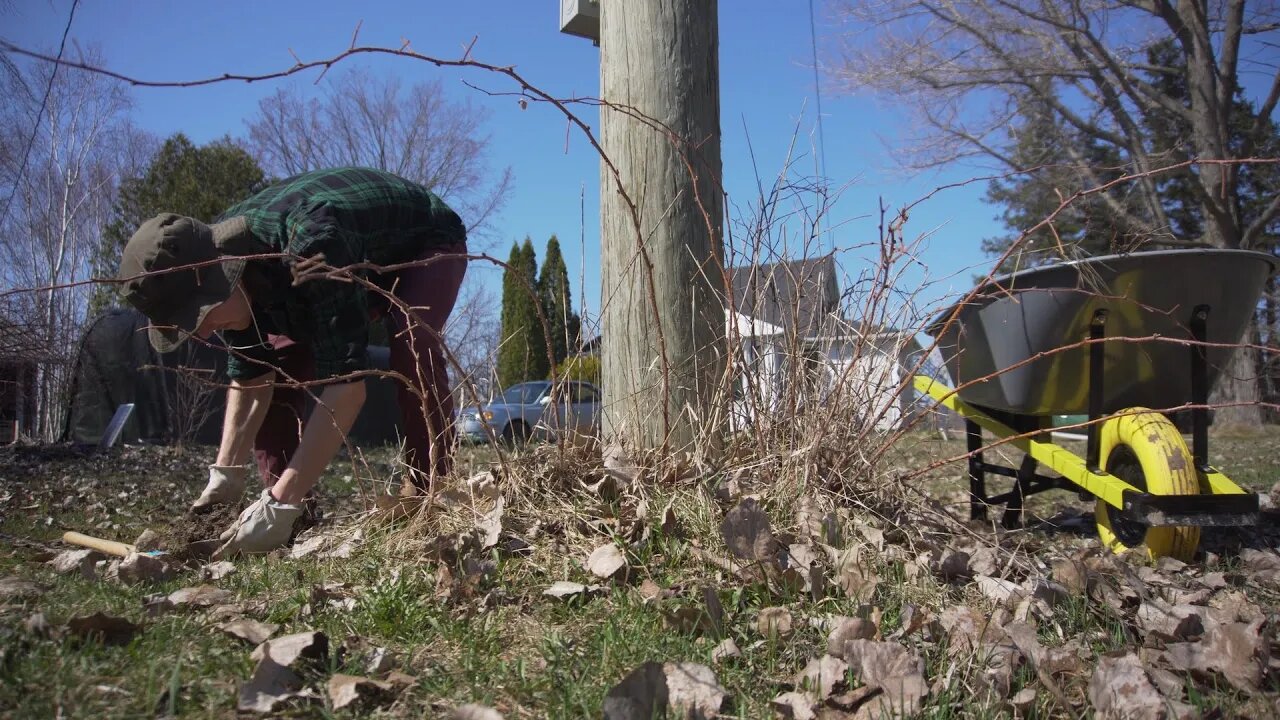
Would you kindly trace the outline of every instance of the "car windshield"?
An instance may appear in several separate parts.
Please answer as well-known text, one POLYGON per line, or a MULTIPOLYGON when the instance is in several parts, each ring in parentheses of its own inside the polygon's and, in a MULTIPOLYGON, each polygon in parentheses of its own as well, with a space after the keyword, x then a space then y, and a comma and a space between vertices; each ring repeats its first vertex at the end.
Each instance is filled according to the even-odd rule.
POLYGON ((546 383, 522 383, 506 389, 498 398, 498 402, 505 404, 524 405, 535 403, 546 387, 546 383))

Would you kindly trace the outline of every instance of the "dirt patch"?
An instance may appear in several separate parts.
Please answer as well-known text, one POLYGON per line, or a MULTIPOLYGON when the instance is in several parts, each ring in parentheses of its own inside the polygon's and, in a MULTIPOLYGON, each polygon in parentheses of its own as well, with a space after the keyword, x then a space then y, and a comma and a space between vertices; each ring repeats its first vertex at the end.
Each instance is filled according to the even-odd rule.
POLYGON ((202 559, 216 548, 219 535, 231 526, 238 516, 238 507, 231 505, 214 505, 206 512, 198 514, 189 511, 175 518, 171 525, 157 529, 159 548, 169 553, 179 560, 194 559, 202 559))

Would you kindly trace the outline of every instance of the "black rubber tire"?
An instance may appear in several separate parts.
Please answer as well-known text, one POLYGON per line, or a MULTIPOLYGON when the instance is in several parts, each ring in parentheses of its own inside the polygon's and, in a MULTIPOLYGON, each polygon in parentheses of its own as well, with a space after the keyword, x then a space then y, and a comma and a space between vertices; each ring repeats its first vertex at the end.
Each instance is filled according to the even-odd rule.
POLYGON ((501 440, 505 445, 513 447, 519 444, 523 444, 528 440, 529 434, 528 426, 523 422, 518 420, 509 422, 503 429, 501 436, 501 440))

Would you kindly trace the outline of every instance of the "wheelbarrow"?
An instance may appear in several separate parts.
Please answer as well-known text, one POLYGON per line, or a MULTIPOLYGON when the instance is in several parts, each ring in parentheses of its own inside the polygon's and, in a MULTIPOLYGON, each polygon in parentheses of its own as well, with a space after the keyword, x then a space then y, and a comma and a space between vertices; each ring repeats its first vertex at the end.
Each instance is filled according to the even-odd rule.
POLYGON ((1026 496, 1053 489, 1065 489, 1096 499, 1095 518, 1101 543, 1116 552, 1144 546, 1151 558, 1167 556, 1190 562, 1198 546, 1202 527, 1256 525, 1259 509, 1257 494, 1245 491, 1208 462, 1209 393, 1249 323, 1267 278, 1275 270, 1275 257, 1252 251, 1205 249, 1106 256, 1036 268, 993 279, 977 289, 967 301, 947 309, 926 330, 936 338, 955 389, 924 375, 913 378, 916 389, 965 419, 971 519, 986 519, 988 507, 1004 506, 1003 525, 1019 527, 1026 496), (1088 415, 1086 451, 1084 458, 1052 441, 1053 416, 1088 415), (984 461, 984 429, 1024 454, 1017 469, 984 461), (1014 479, 1008 492, 989 496, 986 486, 987 473, 1014 479), (1191 429, 1189 449, 1175 418, 1191 429), (1039 474, 1040 465, 1058 476, 1039 474))

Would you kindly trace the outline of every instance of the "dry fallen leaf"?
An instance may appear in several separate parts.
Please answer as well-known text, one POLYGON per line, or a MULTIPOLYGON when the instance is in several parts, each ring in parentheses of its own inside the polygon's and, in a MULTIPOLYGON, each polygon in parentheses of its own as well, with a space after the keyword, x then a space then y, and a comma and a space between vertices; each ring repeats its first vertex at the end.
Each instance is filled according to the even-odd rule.
POLYGON ((0 599, 12 599, 42 595, 46 588, 38 583, 14 576, 0 578, 0 599))
POLYGON ((485 706, 474 704, 464 704, 454 709, 450 716, 451 720, 504 720, 504 716, 495 709, 485 706))
POLYGON ((879 583, 879 578, 871 564, 862 562, 857 548, 848 551, 842 556, 835 570, 836 581, 850 599, 860 603, 868 603, 874 595, 879 583))
POLYGON ((729 696, 728 692, 719 684, 714 672, 705 665, 689 662, 669 663, 663 665, 668 697, 668 708, 675 717, 699 720, 718 717, 722 707, 729 696))
POLYGON ((295 543, 290 552, 291 559, 301 559, 315 553, 323 548, 330 540, 329 536, 325 535, 315 535, 299 543, 295 543))
POLYGON ((256 661, 268 657, 281 666, 291 668, 300 661, 319 662, 328 655, 328 639, 324 633, 317 631, 306 631, 276 638, 262 643, 251 653, 251 659, 256 661))
POLYGON ((859 523, 857 526, 858 531, 869 544, 875 549, 876 553, 882 553, 885 546, 885 539, 884 532, 880 529, 864 523, 859 523))
POLYGON ((679 521, 674 509, 674 498, 667 502, 661 513, 658 526, 665 537, 675 537, 680 535, 682 531, 679 521))
POLYGON ((87 640, 98 641, 108 644, 127 644, 143 627, 126 619, 97 612, 91 615, 74 617, 67 621, 67 630, 73 635, 87 640))
POLYGON ((982 575, 975 575, 975 582, 983 596, 997 605, 1009 605, 1017 602, 1026 597, 1027 593, 1019 584, 1009 580, 982 575))
POLYGON ((1220 623, 1226 623, 1238 621, 1248 623, 1265 620, 1266 615, 1259 606, 1251 601, 1246 593, 1242 591, 1229 591, 1215 594, 1209 602, 1211 616, 1220 623))
POLYGON ((904 603, 900 610, 900 628, 889 637, 896 639, 909 636, 921 630, 928 624, 930 617, 928 611, 922 610, 911 603, 904 603))
POLYGON ((75 573, 86 579, 94 579, 96 575, 96 563, 105 558, 104 554, 91 549, 77 549, 64 551, 48 562, 58 574, 75 573))
POLYGON ((392 670, 395 665, 395 656, 391 651, 384 647, 375 647, 369 654, 366 664, 366 672, 371 675, 380 675, 392 670))
POLYGON ((1099 659, 1088 686, 1088 698, 1099 720, 1161 720, 1167 717, 1166 709, 1182 704, 1162 697, 1144 673, 1142 663, 1136 655, 1128 653, 1119 657, 1103 656, 1099 659))
POLYGON ((233 562, 223 560, 207 564, 201 570, 201 578, 207 581, 217 581, 235 572, 236 568, 233 562))
POLYGON ((51 633, 51 628, 42 612, 37 612, 25 619, 23 625, 25 631, 30 634, 42 637, 48 637, 51 633))
MULTIPOLYGON (((361 541, 353 537, 342 541, 336 548, 320 553, 319 557, 325 559, 349 559, 353 554, 361 541)), ((360 535, 359 529, 356 534, 360 535)))
POLYGON ((663 588, 649 578, 645 578, 637 588, 637 591, 645 601, 653 601, 662 597, 664 593, 663 588))
MULTIPOLYGON (((1045 648, 1040 644, 1035 627, 1029 623, 1019 621, 1004 625, 1003 630, 1015 647, 1028 661, 1036 672, 1041 684, 1064 710, 1072 710, 1072 704, 1053 677, 1056 672, 1078 674, 1081 670, 1081 666, 1071 648, 1045 648)), ((1007 685, 1002 678, 996 686, 1003 688, 1007 685)), ((1006 656, 1007 663, 1012 670, 1012 659, 1006 656)))
POLYGON ((869 620, 861 618, 846 618, 830 633, 826 649, 828 654, 841 658, 845 657, 845 643, 856 640, 867 640, 875 638, 878 630, 874 623, 869 620))
POLYGON ((234 599, 234 594, 230 591, 207 585, 184 588, 175 591, 168 596, 168 600, 174 607, 189 607, 206 608, 227 603, 234 599))
POLYGON ((1266 649, 1266 644, 1260 633, 1262 622, 1221 624, 1208 619, 1202 639, 1196 642, 1170 643, 1162 656, 1176 669, 1211 674, 1221 674, 1233 687, 1246 692, 1255 692, 1262 680, 1262 668, 1260 660, 1266 649))
POLYGON ((790 636, 793 630, 792 615, 786 607, 767 607, 760 611, 757 623, 757 632, 766 637, 771 637, 785 638, 790 636))
POLYGON ((735 641, 731 638, 725 638, 712 650, 711 657, 714 662, 720 662, 730 658, 734 658, 741 657, 741 652, 735 641))
POLYGON ((1072 558, 1065 558, 1052 562, 1051 573, 1054 580, 1063 586, 1071 593, 1077 595, 1083 594, 1088 591, 1089 572, 1084 563, 1072 558))
POLYGON ((820 658, 811 659, 806 666, 795 678, 794 682, 797 687, 814 694, 818 701, 822 701, 843 689, 849 667, 845 661, 831 655, 824 655, 820 658))
POLYGON ((302 687, 302 679, 290 669, 275 662, 269 657, 259 659, 252 675, 241 687, 238 697, 237 709, 243 712, 271 713, 275 711, 278 705, 288 700, 303 696, 298 692, 302 687))
POLYGON ((635 482, 644 469, 634 462, 624 448, 614 442, 602 448, 602 462, 604 469, 625 483, 635 482))
POLYGON ((403 687, 409 687, 417 684, 418 680, 417 676, 408 675, 398 671, 393 671, 384 679, 388 682, 403 687))
POLYGON ((363 677, 337 673, 330 678, 327 684, 327 692, 334 709, 343 709, 360 703, 375 704, 392 699, 392 692, 394 688, 390 683, 378 681, 363 677))
POLYGON ((725 542, 731 553, 738 558, 771 566, 776 562, 777 542, 773 534, 769 519, 754 498, 746 498, 726 514, 722 526, 722 534, 725 542))
POLYGON ((1136 616, 1137 625, 1145 634, 1165 642, 1187 641, 1200 636, 1205 631, 1202 619, 1203 608, 1187 605, 1170 606, 1153 600, 1142 603, 1137 609, 1136 616))
POLYGON ((660 716, 667 709, 669 698, 666 679, 662 663, 646 662, 634 670, 608 691, 603 702, 602 715, 605 720, 651 720, 660 716))
POLYGON ((585 585, 568 581, 556 581, 552 586, 543 591, 543 595, 549 596, 562 599, 572 597, 579 595, 587 595, 604 591, 605 587, 597 585, 585 585))
POLYGON ((1031 712, 1034 707, 1037 696, 1036 690, 1030 686, 1019 691, 1011 698, 1010 703, 1018 713, 1027 714, 1031 712))
POLYGON ((503 527, 504 500, 500 495, 495 501, 494 508, 483 516, 477 523, 477 528, 480 534, 480 549, 487 550, 497 545, 502 533, 503 527))
POLYGON ((796 505, 795 518, 795 524, 798 528, 802 538, 807 538, 819 542, 826 542, 822 513, 813 497, 806 493, 800 497, 796 505))
POLYGON ((793 691, 779 695, 771 701, 771 705, 777 715, 790 720, 814 720, 818 717, 813 708, 814 704, 813 700, 807 693, 793 691))
POLYGON ((266 641, 279 629, 279 625, 271 623, 264 623, 245 618, 241 618, 216 625, 218 629, 232 636, 246 641, 256 646, 266 641))
POLYGON ((845 659, 864 684, 882 690, 881 694, 875 696, 858 711, 869 717, 888 715, 895 717, 909 716, 918 711, 929 691, 924 675, 924 664, 922 659, 902 645, 893 641, 880 642, 868 640, 856 640, 845 643, 845 659))
MULTIPOLYGON (((207 611, 207 617, 211 620, 219 620, 226 619, 233 620, 239 618, 247 613, 254 614, 259 614, 265 612, 265 602, 260 600, 247 607, 239 603, 232 603, 215 606, 207 611)), ((167 597, 162 596, 164 603, 168 603, 167 597)))
POLYGON ((587 560, 586 567, 594 576, 607 580, 624 573, 627 566, 625 556, 615 543, 606 543, 593 550, 587 560))
POLYGON ((970 558, 969 553, 961 551, 951 551, 946 553, 938 564, 936 573, 944 582, 955 582, 968 579, 972 576, 969 566, 970 558))
POLYGON ((306 663, 319 666, 328 655, 328 639, 323 633, 312 631, 289 635, 261 643, 251 654, 251 659, 257 662, 253 675, 241 686, 237 708, 242 711, 265 713, 273 713, 278 705, 290 699, 311 697, 310 692, 300 692, 303 682, 292 667, 306 663))
POLYGON ((788 566, 807 571, 821 561, 822 555, 815 546, 808 544, 792 543, 787 549, 788 566))
POLYGON ((498 483, 498 475, 494 469, 489 469, 475 474, 469 477, 465 482, 468 491, 474 498, 485 500, 496 500, 499 494, 498 483))
POLYGON ((1249 568, 1249 576, 1252 580, 1275 587, 1280 587, 1280 555, 1273 551, 1268 551, 1246 548, 1240 551, 1239 557, 1245 567, 1249 568))
POLYGON ((981 575, 997 575, 1000 571, 1000 562, 996 549, 988 546, 977 547, 970 555, 969 570, 974 576, 981 575))

